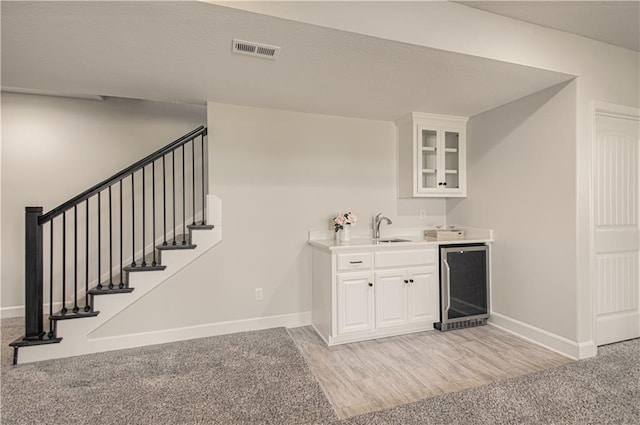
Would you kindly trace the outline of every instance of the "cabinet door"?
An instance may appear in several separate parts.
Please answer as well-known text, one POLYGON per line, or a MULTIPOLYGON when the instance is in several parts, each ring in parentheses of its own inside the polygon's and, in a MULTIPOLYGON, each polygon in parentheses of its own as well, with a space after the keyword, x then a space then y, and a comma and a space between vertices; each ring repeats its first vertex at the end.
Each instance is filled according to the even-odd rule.
POLYGON ((441 139, 441 161, 442 166, 439 169, 439 180, 438 184, 443 190, 456 192, 460 190, 462 181, 461 178, 461 157, 461 136, 459 130, 445 129, 440 133, 441 139))
POLYGON ((440 156, 438 131, 435 128, 419 125, 417 127, 418 150, 416 159, 417 161, 417 191, 420 193, 427 193, 437 191, 442 185, 438 186, 440 173, 439 168, 440 156))
POLYGON ((406 320, 406 292, 405 287, 409 284, 404 270, 389 270, 375 273, 375 289, 376 309, 375 313, 376 321, 376 328, 382 328, 396 326, 404 324, 406 320))
POLYGON ((438 289, 436 272, 436 268, 432 266, 426 266, 407 270, 407 276, 409 283, 407 286, 407 323, 437 322, 439 316, 438 311, 438 289))
POLYGON ((338 335, 348 334, 353 332, 370 331, 374 329, 374 290, 373 286, 372 273, 368 272, 364 273, 342 273, 337 275, 337 313, 338 335))

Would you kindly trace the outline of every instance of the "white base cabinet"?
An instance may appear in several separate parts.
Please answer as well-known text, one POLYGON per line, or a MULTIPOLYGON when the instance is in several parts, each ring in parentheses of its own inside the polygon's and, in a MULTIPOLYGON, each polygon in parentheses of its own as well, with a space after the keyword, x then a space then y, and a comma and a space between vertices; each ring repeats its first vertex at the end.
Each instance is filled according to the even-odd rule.
POLYGON ((433 329, 433 323, 438 321, 438 265, 436 248, 403 249, 376 246, 367 251, 335 253, 313 248, 313 291, 312 324, 320 336, 330 345, 433 329))

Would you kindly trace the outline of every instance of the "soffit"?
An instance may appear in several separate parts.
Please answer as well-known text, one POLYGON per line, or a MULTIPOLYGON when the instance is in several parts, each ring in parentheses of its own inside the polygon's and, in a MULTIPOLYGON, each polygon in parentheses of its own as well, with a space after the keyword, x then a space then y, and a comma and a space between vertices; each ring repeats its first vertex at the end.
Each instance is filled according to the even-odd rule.
POLYGON ((411 111, 471 116, 573 78, 565 74, 336 30, 201 2, 2 2, 2 86, 57 93, 110 96, 202 104, 206 101, 382 120, 394 120, 411 111), (276 61, 231 54, 231 44, 234 38, 280 46, 282 50, 276 61))

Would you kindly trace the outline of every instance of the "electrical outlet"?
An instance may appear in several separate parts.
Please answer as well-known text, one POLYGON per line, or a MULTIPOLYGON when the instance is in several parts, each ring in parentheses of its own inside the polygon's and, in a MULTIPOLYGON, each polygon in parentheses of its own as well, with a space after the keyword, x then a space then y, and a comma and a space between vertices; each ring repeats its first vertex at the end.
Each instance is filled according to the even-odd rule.
POLYGON ((421 210, 420 209, 419 214, 421 220, 425 220, 427 217, 426 212, 425 210, 421 210))
POLYGON ((255 300, 258 301, 262 300, 263 298, 263 289, 261 288, 256 288, 255 291, 255 300))

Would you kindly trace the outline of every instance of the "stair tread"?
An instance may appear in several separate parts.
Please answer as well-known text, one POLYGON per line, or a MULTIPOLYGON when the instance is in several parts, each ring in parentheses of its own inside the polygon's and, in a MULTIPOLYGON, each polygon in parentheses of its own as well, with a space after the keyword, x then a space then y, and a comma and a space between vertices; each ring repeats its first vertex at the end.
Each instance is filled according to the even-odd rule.
POLYGON ((88 295, 106 295, 111 294, 128 293, 133 292, 134 288, 126 287, 120 289, 117 285, 110 289, 109 290, 108 284, 104 284, 100 290, 96 287, 88 291, 88 295))
POLYGON ((149 263, 145 266, 141 266, 143 265, 138 264, 135 266, 128 266, 123 268, 124 271, 129 272, 155 271, 161 271, 166 269, 166 266, 162 265, 156 265, 154 266, 150 264, 152 263, 149 263))
POLYGON ((201 224, 193 224, 186 226, 191 230, 202 230, 213 229, 214 227, 214 225, 199 223, 201 224))
POLYGON ((63 339, 60 337, 55 337, 51 338, 45 333, 41 339, 29 340, 19 339, 14 341, 9 344, 10 346, 20 348, 18 347, 23 347, 41 345, 59 343, 63 339))
POLYGON ((167 245, 159 245, 155 247, 159 250, 168 250, 189 249, 194 249, 198 246, 197 245, 189 243, 182 244, 181 242, 177 242, 175 245, 171 242, 167 242, 167 245))
POLYGON ((79 311, 74 313, 70 308, 67 312, 63 314, 61 310, 49 317, 52 320, 64 320, 81 318, 88 317, 94 317, 98 315, 100 311, 91 311, 85 312, 82 307, 79 311))

